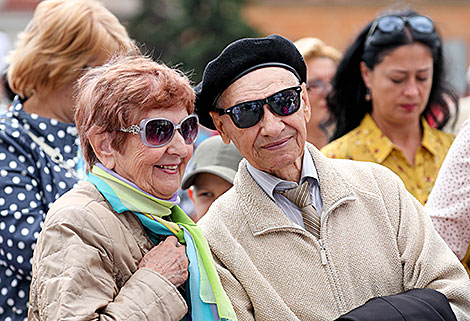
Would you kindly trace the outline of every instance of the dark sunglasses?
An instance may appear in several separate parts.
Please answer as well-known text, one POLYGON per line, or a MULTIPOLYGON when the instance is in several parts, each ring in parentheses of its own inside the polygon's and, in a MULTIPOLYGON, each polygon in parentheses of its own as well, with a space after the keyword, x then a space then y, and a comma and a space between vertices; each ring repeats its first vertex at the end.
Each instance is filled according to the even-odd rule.
POLYGON ((178 125, 169 120, 164 118, 148 118, 141 121, 139 125, 132 125, 127 128, 121 128, 118 130, 135 135, 139 133, 143 144, 149 147, 160 147, 164 146, 170 142, 174 136, 174 135, 177 130, 182 136, 186 144, 193 144, 197 137, 199 121, 197 115, 191 114, 183 119, 178 125))
POLYGON ((302 90, 300 86, 296 86, 279 91, 270 96, 263 99, 243 102, 225 109, 216 109, 221 116, 227 114, 230 116, 234 124, 239 128, 248 128, 254 126, 262 119, 264 112, 263 107, 265 104, 269 105, 272 111, 279 116, 287 116, 292 114, 299 110, 300 106, 300 95, 302 90))
POLYGON ((374 21, 368 33, 366 40, 366 45, 370 37, 374 34, 377 29, 384 33, 390 33, 399 32, 403 31, 407 23, 411 29, 417 32, 425 34, 430 34, 435 31, 435 27, 432 19, 426 16, 420 15, 415 15, 407 17, 398 16, 392 15, 387 15, 378 18, 374 21))

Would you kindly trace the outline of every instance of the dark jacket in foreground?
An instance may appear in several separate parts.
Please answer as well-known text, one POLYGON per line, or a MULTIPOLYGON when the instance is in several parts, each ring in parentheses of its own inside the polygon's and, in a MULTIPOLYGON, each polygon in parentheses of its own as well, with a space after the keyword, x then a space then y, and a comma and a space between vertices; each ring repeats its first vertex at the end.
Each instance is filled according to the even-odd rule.
POLYGON ((334 321, 456 321, 456 318, 445 296, 437 291, 429 289, 414 289, 400 294, 374 298, 369 300, 363 305, 353 310, 334 321))

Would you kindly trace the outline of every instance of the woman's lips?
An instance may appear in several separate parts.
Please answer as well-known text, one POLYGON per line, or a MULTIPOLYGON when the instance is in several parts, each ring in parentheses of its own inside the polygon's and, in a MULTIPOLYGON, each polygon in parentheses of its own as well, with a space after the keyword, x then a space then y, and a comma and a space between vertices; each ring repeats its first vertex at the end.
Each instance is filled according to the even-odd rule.
POLYGON ((163 165, 155 165, 155 167, 159 170, 160 170, 168 174, 174 174, 178 173, 178 165, 176 164, 167 164, 163 165))
POLYGON ((413 111, 417 106, 417 104, 401 104, 400 106, 404 109, 408 111, 413 111))

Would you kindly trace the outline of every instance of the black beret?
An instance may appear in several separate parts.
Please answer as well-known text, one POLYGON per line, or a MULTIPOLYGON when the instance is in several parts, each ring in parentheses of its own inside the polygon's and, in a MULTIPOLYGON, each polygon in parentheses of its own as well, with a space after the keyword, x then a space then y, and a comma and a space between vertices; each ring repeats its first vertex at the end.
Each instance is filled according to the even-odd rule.
POLYGON ((201 124, 211 129, 215 129, 212 119, 209 114, 209 111, 214 110, 216 101, 223 91, 239 78, 254 70, 265 67, 282 67, 294 73, 301 83, 306 82, 306 65, 304 59, 295 46, 290 40, 278 35, 271 35, 265 38, 246 38, 238 40, 228 45, 221 53, 218 57, 208 63, 203 74, 202 80, 195 88, 196 93, 195 112, 198 116, 201 124))

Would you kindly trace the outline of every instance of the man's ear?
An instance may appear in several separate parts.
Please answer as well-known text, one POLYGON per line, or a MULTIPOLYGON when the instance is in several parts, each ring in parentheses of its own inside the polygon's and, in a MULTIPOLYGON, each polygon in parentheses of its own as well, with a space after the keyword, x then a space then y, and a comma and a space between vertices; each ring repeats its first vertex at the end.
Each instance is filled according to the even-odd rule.
POLYGON ((93 134, 89 136, 89 141, 97 157, 104 166, 110 169, 114 169, 115 165, 115 159, 117 151, 112 148, 111 143, 111 137, 110 133, 100 133, 98 134, 93 134))
POLYGON ((361 75, 363 80, 366 87, 370 89, 371 77, 372 73, 371 71, 366 65, 364 61, 361 61, 360 66, 361 75))
POLYGON ((304 115, 306 123, 306 125, 309 121, 311 117, 311 112, 312 112, 309 100, 308 92, 307 91, 306 85, 304 82, 301 86, 302 90, 302 93, 301 98, 304 104, 304 115))
POLYGON ((230 144, 231 140, 226 129, 223 121, 221 116, 216 112, 214 111, 210 111, 209 113, 213 120, 213 122, 222 139, 225 144, 230 144))

